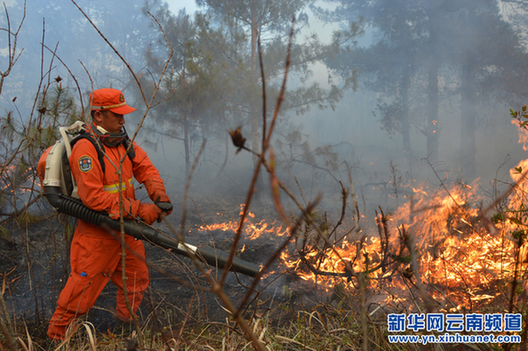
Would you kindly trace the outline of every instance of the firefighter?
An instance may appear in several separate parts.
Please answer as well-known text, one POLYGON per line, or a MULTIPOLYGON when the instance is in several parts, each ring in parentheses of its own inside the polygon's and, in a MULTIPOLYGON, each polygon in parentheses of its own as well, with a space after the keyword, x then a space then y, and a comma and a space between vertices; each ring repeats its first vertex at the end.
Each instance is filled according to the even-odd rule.
MULTIPOLYGON (((91 92, 90 99, 92 122, 88 127, 92 132, 74 144, 69 161, 72 173, 78 187, 78 195, 84 204, 94 210, 107 212, 110 217, 116 219, 120 218, 119 195, 119 188, 121 188, 123 199, 123 214, 125 218, 140 218, 148 224, 154 223, 162 213, 160 207, 169 208, 167 214, 171 212, 170 200, 166 193, 163 181, 144 150, 134 143, 128 155, 124 158, 122 170, 122 180, 120 186, 117 169, 130 142, 124 128, 125 120, 124 115, 132 112, 136 109, 128 106, 121 91, 114 89, 105 88, 91 92), (132 179, 144 185, 150 198, 155 203, 142 203, 136 199, 132 179)), ((65 338, 67 328, 78 317, 88 312, 107 283, 110 279, 118 288, 116 306, 117 318, 126 322, 133 319, 126 305, 123 287, 120 233, 112 232, 79 219, 72 241, 70 254, 71 272, 65 286, 59 296, 56 309, 51 319, 47 334, 52 340, 60 341, 65 338)), ((137 311, 149 282, 148 270, 145 261, 145 252, 143 242, 125 234, 126 249, 126 285, 129 302, 133 312, 137 311)))

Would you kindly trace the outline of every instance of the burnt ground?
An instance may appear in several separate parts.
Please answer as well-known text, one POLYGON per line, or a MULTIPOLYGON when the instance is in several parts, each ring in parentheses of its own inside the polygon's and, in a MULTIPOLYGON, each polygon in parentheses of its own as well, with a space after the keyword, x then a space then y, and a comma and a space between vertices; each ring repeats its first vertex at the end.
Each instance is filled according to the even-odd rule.
MULTIPOLYGON (((16 226, 12 224, 7 228, 10 232, 0 234, 0 277, 5 285, 4 297, 11 319, 15 320, 18 334, 25 338, 25 325, 36 344, 43 344, 46 339, 45 333, 49 319, 53 313, 58 295, 69 273, 68 237, 72 232, 75 222, 69 217, 53 215, 51 217, 33 224, 16 226)), ((207 283, 189 259, 146 243, 147 258, 150 264, 151 283, 139 311, 141 325, 157 330, 167 327, 178 333, 182 326, 189 328, 213 322, 225 323, 229 316, 216 294, 198 289, 196 285, 207 287, 207 283)), ((248 303, 243 306, 246 318, 266 315, 274 327, 293 322, 299 310, 308 311, 321 302, 341 303, 347 311, 359 311, 358 299, 353 296, 354 291, 345 291, 337 285, 328 293, 325 288, 301 279, 293 272, 286 272, 285 266, 275 261, 270 270, 278 273, 267 275, 257 286, 258 293, 253 293, 248 303)), ((196 228, 200 225, 238 220, 242 198, 196 198, 189 202, 187 221, 187 240, 200 246, 209 246, 227 252, 231 246, 234 235, 233 231, 201 231, 196 228)), ((110 282, 97 300, 95 307, 86 316, 101 334, 120 328, 114 315, 116 287, 110 282)), ((283 242, 285 238, 266 235, 254 240, 243 237, 239 245, 238 258, 259 265, 265 263, 283 242)), ((229 273, 223 289, 235 306, 239 306, 253 280, 246 276, 229 273)), ((380 301, 387 296, 374 291, 375 296, 368 296, 369 303, 367 307, 370 316, 382 326, 386 321, 386 314, 390 313, 380 301)), ((273 207, 268 201, 258 201, 251 209, 255 216, 253 224, 264 218, 269 223, 276 219, 273 207)), ((181 222, 181 206, 176 205, 175 211, 168 219, 177 228, 181 222)), ((165 222, 154 226, 166 233, 171 233, 165 222)), ((223 272, 212 267, 211 273, 218 278, 223 272)))
MULTIPOLYGON (((19 326, 18 331, 22 332, 23 322, 30 326, 30 333, 37 340, 44 338, 48 322, 53 312, 58 295, 69 273, 69 237, 76 221, 62 215, 53 215, 48 219, 22 226, 12 225, 0 239, 0 273, 6 284, 4 298, 11 316, 19 326)), ((196 286, 208 286, 190 259, 174 254, 145 242, 146 253, 150 264, 151 283, 139 311, 142 323, 159 326, 169 326, 180 328, 184 322, 186 326, 198 325, 208 321, 224 322, 229 315, 216 295, 196 288, 196 286)), ((250 317, 254 313, 261 316, 265 313, 278 323, 289 320, 286 314, 294 313, 294 306, 301 305, 304 309, 310 301, 294 291, 303 290, 315 300, 325 295, 318 296, 318 289, 292 275, 275 273, 267 276, 258 284, 258 297, 254 292, 245 307, 246 317, 250 317), (289 308, 276 308, 288 304, 289 308)), ((238 219, 239 206, 207 199, 201 208, 189 209, 187 221, 188 225, 188 241, 199 246, 209 246, 228 252, 234 236, 233 231, 196 231, 198 225, 238 219), (212 209, 205 212, 202 208, 212 209)), ((110 282, 99 297, 94 308, 88 314, 88 319, 101 332, 112 330, 118 325, 114 315, 116 287, 110 282)), ((246 247, 236 255, 242 259, 258 265, 264 264, 282 243, 284 238, 266 236, 254 240, 242 239, 239 248, 246 247)), ((227 295, 236 306, 241 302, 253 280, 251 277, 229 273, 224 288, 227 295)), ((272 205, 260 205, 260 217, 265 218, 273 217, 272 205)), ((169 217, 174 226, 179 226, 181 218, 175 213, 169 217)), ((165 223, 154 225, 166 233, 171 233, 165 223)), ((276 261, 270 271, 285 271, 276 261)), ((212 267, 211 274, 221 277, 222 271, 212 267)))

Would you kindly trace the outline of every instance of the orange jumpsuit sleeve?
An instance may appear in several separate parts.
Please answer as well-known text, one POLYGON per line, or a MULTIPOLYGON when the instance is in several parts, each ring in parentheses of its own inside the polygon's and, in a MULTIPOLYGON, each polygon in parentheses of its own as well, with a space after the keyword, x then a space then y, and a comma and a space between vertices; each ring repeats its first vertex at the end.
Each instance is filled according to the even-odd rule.
MULTIPOLYGON (((70 165, 72 173, 77 183, 78 190, 78 194, 84 205, 94 210, 107 212, 111 217, 115 219, 119 218, 119 194, 106 192, 103 187, 104 183, 104 174, 98 159, 98 154, 94 145, 89 140, 81 140, 74 146, 70 160, 70 165)), ((124 218, 137 218, 140 201, 127 197, 123 192, 123 206, 124 218)))
POLYGON ((154 202, 157 200, 158 196, 167 197, 164 183, 158 171, 154 166, 145 151, 138 145, 134 141, 133 146, 134 146, 135 156, 133 160, 133 171, 134 177, 137 181, 145 186, 150 199, 154 202))

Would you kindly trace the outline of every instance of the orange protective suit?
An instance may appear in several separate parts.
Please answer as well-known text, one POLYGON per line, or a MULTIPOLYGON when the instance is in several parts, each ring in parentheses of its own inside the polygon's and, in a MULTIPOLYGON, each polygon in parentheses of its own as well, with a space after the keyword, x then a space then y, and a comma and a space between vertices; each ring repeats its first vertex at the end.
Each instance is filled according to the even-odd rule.
MULTIPOLYGON (((118 286, 116 313, 121 320, 129 320, 131 316, 126 307, 124 296, 121 263, 121 246, 118 232, 111 234, 101 227, 79 220, 71 246, 71 272, 67 282, 59 297, 56 310, 51 319, 47 334, 51 339, 60 340, 64 339, 67 327, 73 320, 89 311, 106 284, 110 280, 118 286)), ((109 160, 105 156, 105 172, 103 173, 95 146, 88 140, 84 139, 77 142, 73 148, 70 163, 72 173, 77 183, 79 197, 86 206, 97 211, 106 211, 112 218, 119 219, 118 181, 117 168, 126 148, 122 145, 115 147, 104 147, 109 160)), ((150 198, 154 201, 160 198, 164 201, 168 201, 163 181, 144 150, 134 143, 135 158, 126 157, 123 164, 122 189, 124 201, 124 218, 134 218, 140 216, 142 206, 154 204, 142 204, 136 199, 132 180, 133 176, 139 183, 144 184, 150 198)), ((126 281, 129 300, 133 311, 137 311, 149 282, 148 271, 145 261, 145 252, 143 243, 125 234, 127 244, 132 251, 126 250, 126 281)))

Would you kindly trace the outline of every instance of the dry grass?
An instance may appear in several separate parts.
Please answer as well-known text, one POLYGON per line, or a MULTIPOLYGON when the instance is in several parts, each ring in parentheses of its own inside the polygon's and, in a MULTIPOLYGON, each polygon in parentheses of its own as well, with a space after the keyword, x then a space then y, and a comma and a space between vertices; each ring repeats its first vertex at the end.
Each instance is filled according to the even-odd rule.
MULTIPOLYGON (((33 333, 18 317, 10 314, 5 301, 16 281, 6 273, 2 274, 0 325, 1 350, 225 350, 391 350, 415 350, 427 348, 411 344, 389 344, 387 337, 387 313, 407 311, 400 306, 386 303, 371 303, 370 298, 380 296, 382 289, 397 297, 396 289, 380 283, 384 278, 373 277, 376 272, 387 270, 407 284, 408 291, 412 298, 405 303, 418 311, 434 312, 442 309, 435 304, 435 296, 446 296, 449 288, 421 278, 420 261, 428 250, 418 250, 416 240, 422 233, 412 226, 389 228, 390 216, 380 209, 377 219, 378 234, 365 236, 360 225, 360 215, 351 177, 347 186, 339 181, 342 203, 334 224, 321 212, 316 212, 317 198, 304 207, 278 177, 274 155, 269 146, 284 93, 289 64, 288 55, 281 93, 269 127, 264 122, 262 153, 256 155, 259 165, 253 175, 236 231, 233 236, 228 261, 235 257, 252 200, 254 188, 262 168, 267 172, 272 186, 272 201, 278 216, 289 229, 289 236, 280 240, 263 265, 262 274, 249 282, 230 282, 231 275, 223 271, 214 276, 196 261, 196 267, 178 261, 184 272, 183 280, 154 265, 167 280, 175 280, 196 294, 189 300, 170 308, 153 307, 141 324, 123 325, 109 330, 99 330, 86 318, 71 326, 67 339, 59 344, 52 344, 43 337, 42 329, 46 324, 45 313, 37 308, 35 314, 38 332, 33 333), (265 275, 290 247, 298 255, 300 264, 287 272, 293 276, 314 274, 318 279, 332 275, 334 283, 325 285, 332 290, 323 299, 312 300, 313 292, 318 286, 317 282, 300 283, 292 278, 277 301, 269 301, 265 275), (198 306, 207 312, 211 302, 205 297, 206 293, 214 295, 226 318, 221 322, 194 314, 198 306), (287 214, 279 194, 289 196, 301 214, 294 218, 287 214), (332 256, 336 263, 332 271, 324 270, 322 262, 332 256), (378 248, 366 248, 369 237, 379 237, 381 243, 378 248), (244 294, 231 296, 229 288, 235 285, 243 288, 244 294), (344 252, 339 249, 346 240, 355 251, 344 252)), ((519 253, 526 236, 525 229, 518 229, 514 253, 515 270, 496 283, 510 311, 526 314, 526 307, 521 298, 519 288, 525 286, 526 271, 519 253)), ((17 214, 19 230, 29 264, 27 272, 31 274, 31 263, 43 266, 51 265, 56 256, 46 262, 38 260, 32 255, 33 248, 27 230, 34 218, 27 213, 22 215, 17 214)), ((466 225, 477 227, 496 234, 497 228, 487 219, 489 210, 470 218, 466 208, 455 201, 453 208, 464 216, 466 225)), ((519 345, 461 345, 435 344, 434 350, 467 349, 475 350, 514 349, 519 345)), ((245 149, 240 131, 231 132, 237 147, 245 149)), ((410 200, 409 220, 419 217, 424 211, 414 209, 410 200)), ((43 308, 39 300, 37 285, 31 276, 36 307, 43 308)), ((520 228, 525 226, 525 209, 520 209, 524 211, 515 223, 520 228)), ((488 208, 497 207, 513 190, 509 191, 488 208)), ((181 232, 173 231, 176 237, 183 235, 185 224, 183 219, 181 232)), ((25 145, 29 135, 21 135, 21 145, 25 145)), ((153 101, 144 96, 148 111, 153 101)), ((449 214, 449 223, 454 223, 452 210, 449 214)), ((494 308, 490 306, 479 305, 471 308, 494 308)), ((460 231, 457 226, 451 225, 452 232, 460 231)), ((14 156, 20 156, 18 148, 14 156)), ((503 233, 506 238, 511 233, 503 233)), ((475 312, 470 309, 463 312, 475 312)))

